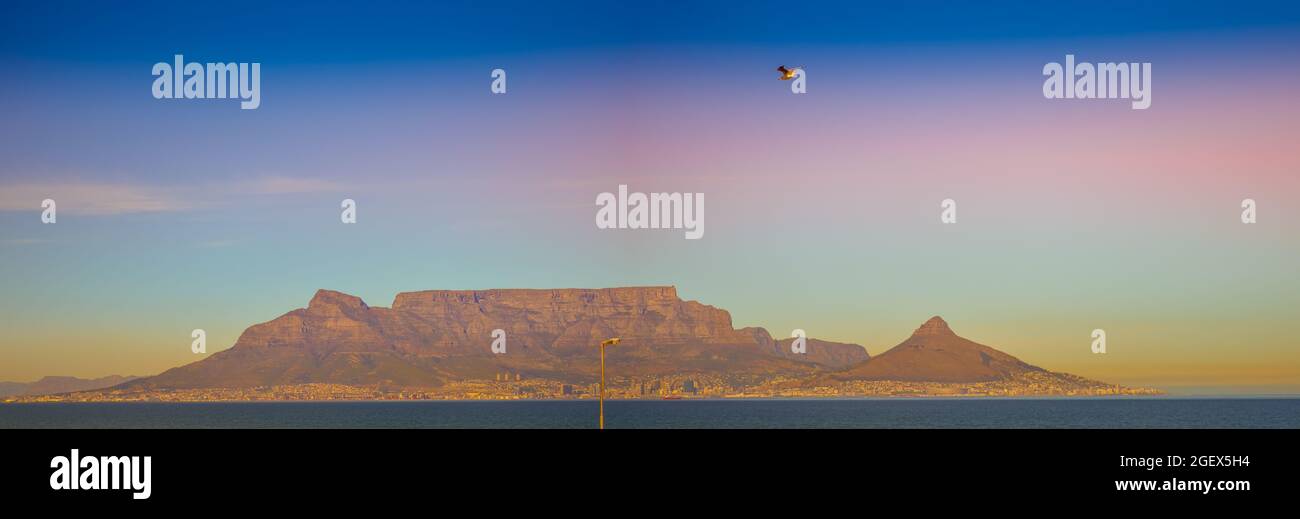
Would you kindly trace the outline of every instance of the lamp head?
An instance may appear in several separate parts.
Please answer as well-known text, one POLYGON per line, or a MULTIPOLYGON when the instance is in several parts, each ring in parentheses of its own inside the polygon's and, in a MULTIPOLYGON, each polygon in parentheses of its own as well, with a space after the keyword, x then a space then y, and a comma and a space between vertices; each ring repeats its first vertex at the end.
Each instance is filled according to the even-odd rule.
POLYGON ((602 346, 616 345, 620 343, 620 338, 614 337, 616 338, 611 338, 603 341, 599 344, 602 346))

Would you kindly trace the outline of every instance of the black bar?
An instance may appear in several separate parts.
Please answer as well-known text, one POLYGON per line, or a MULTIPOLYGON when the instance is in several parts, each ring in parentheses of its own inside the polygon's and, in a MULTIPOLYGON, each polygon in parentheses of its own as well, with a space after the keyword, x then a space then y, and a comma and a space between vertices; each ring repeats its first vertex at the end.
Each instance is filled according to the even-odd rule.
POLYGON ((695 498, 735 501, 734 506, 795 506, 807 500, 913 503, 926 509, 960 505, 971 499, 992 500, 1008 505, 1023 499, 1048 500, 1088 507, 1110 504, 1170 507, 1235 507, 1284 500, 1295 490, 1296 433, 1284 430, 849 430, 752 431, 358 430, 172 430, 16 430, 4 432, 3 486, 6 502, 33 501, 37 504, 90 506, 105 510, 181 510, 196 503, 241 507, 263 502, 293 503, 302 510, 339 506, 406 505, 447 511, 467 507, 496 515, 499 510, 596 510, 595 497, 627 499, 636 509, 673 506, 695 498), (52 458, 70 455, 73 448, 82 456, 151 456, 150 497, 136 501, 131 490, 54 490, 50 485, 52 458), (1118 491, 1116 480, 1248 482, 1249 490, 1118 491), (1184 458, 1183 467, 1122 467, 1120 458, 1168 460, 1170 455, 1184 458), (1200 455, 1206 460, 1233 466, 1191 467, 1200 455))

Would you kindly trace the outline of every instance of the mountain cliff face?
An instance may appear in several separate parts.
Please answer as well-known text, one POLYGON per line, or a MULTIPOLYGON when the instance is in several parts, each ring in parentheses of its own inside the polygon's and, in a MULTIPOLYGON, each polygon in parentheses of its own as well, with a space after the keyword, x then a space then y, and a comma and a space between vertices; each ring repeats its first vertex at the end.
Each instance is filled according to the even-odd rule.
POLYGON ((916 329, 910 337, 893 348, 863 364, 855 366, 834 377, 839 379, 921 381, 936 382, 979 382, 1005 379, 1028 372, 1044 372, 1045 370, 1025 363, 1016 358, 987 346, 979 344, 956 335, 942 318, 935 316, 916 329))
POLYGON ((790 352, 791 339, 775 339, 763 328, 734 328, 728 311, 679 298, 674 287, 634 287, 598 289, 435 290, 398 294, 390 308, 372 307, 356 296, 320 289, 306 306, 245 330, 233 347, 196 362, 116 387, 128 390, 260 387, 318 383, 364 386, 435 388, 458 381, 491 381, 504 374, 584 385, 598 380, 598 344, 606 338, 620 337, 623 342, 607 349, 607 366, 625 380, 688 376, 743 392, 748 388, 845 388, 849 391, 868 391, 857 384, 879 381, 939 383, 1008 382, 1012 391, 1049 387, 1058 392, 1107 389, 1107 384, 1040 369, 1009 355, 956 335, 944 320, 936 316, 925 322, 899 345, 871 359, 862 346, 808 338, 806 355, 790 352), (506 354, 492 353, 493 330, 506 332, 506 354))
POLYGON ((597 343, 609 337, 622 337, 622 344, 607 349, 608 362, 630 376, 654 376, 687 372, 736 374, 745 373, 804 375, 849 367, 869 360, 862 346, 809 339, 807 355, 790 354, 789 341, 777 341, 764 328, 733 328, 730 314, 724 310, 679 298, 674 287, 631 287, 598 289, 435 290, 397 294, 391 308, 371 307, 356 296, 320 289, 307 306, 246 329, 233 347, 202 360, 123 386, 142 388, 242 387, 310 383, 369 384, 434 387, 449 380, 488 379, 503 371, 588 383, 599 371, 597 343), (492 330, 506 331, 506 355, 492 354, 492 330))

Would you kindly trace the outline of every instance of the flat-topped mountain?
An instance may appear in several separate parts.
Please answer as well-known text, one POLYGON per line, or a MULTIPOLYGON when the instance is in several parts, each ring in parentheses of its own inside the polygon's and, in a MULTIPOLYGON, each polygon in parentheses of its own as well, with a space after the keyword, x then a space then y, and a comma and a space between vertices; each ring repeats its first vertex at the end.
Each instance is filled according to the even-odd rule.
POLYGON ((764 328, 734 328, 728 311, 678 297, 674 286, 583 289, 434 290, 398 294, 390 308, 372 307, 356 296, 320 289, 306 306, 247 329, 232 347, 196 362, 98 392, 68 396, 75 400, 153 399, 408 398, 590 398, 599 375, 598 344, 609 337, 621 337, 621 344, 607 348, 610 398, 647 398, 659 395, 748 396, 955 395, 1068 395, 1151 394, 1152 390, 1125 388, 1039 368, 999 351, 957 336, 943 319, 933 316, 898 345, 873 359, 862 346, 807 338, 806 353, 792 353, 790 339, 775 339, 764 328), (505 331, 505 354, 492 352, 495 330, 505 331))
POLYGON ((608 350, 608 363, 625 376, 648 376, 696 373, 804 376, 859 364, 870 358, 863 346, 809 339, 807 354, 790 354, 789 343, 776 340, 763 328, 734 328, 728 311, 679 298, 674 286, 589 289, 435 290, 397 294, 391 308, 371 307, 356 296, 320 289, 307 306, 245 330, 233 347, 202 360, 126 385, 135 388, 245 387, 313 383, 376 384, 433 388, 449 380, 490 379, 501 372, 587 383, 598 374, 597 344, 608 337, 622 337, 622 344, 608 350), (490 348, 496 328, 506 332, 506 354, 494 354, 490 348))

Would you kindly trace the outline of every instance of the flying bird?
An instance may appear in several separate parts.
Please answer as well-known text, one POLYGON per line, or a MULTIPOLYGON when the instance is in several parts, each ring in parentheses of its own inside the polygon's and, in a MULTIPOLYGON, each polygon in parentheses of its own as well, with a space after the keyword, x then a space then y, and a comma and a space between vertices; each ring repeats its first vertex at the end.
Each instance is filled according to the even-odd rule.
POLYGON ((802 70, 803 67, 788 68, 783 65, 776 68, 776 70, 782 74, 779 80, 789 80, 793 79, 798 71, 802 70))

